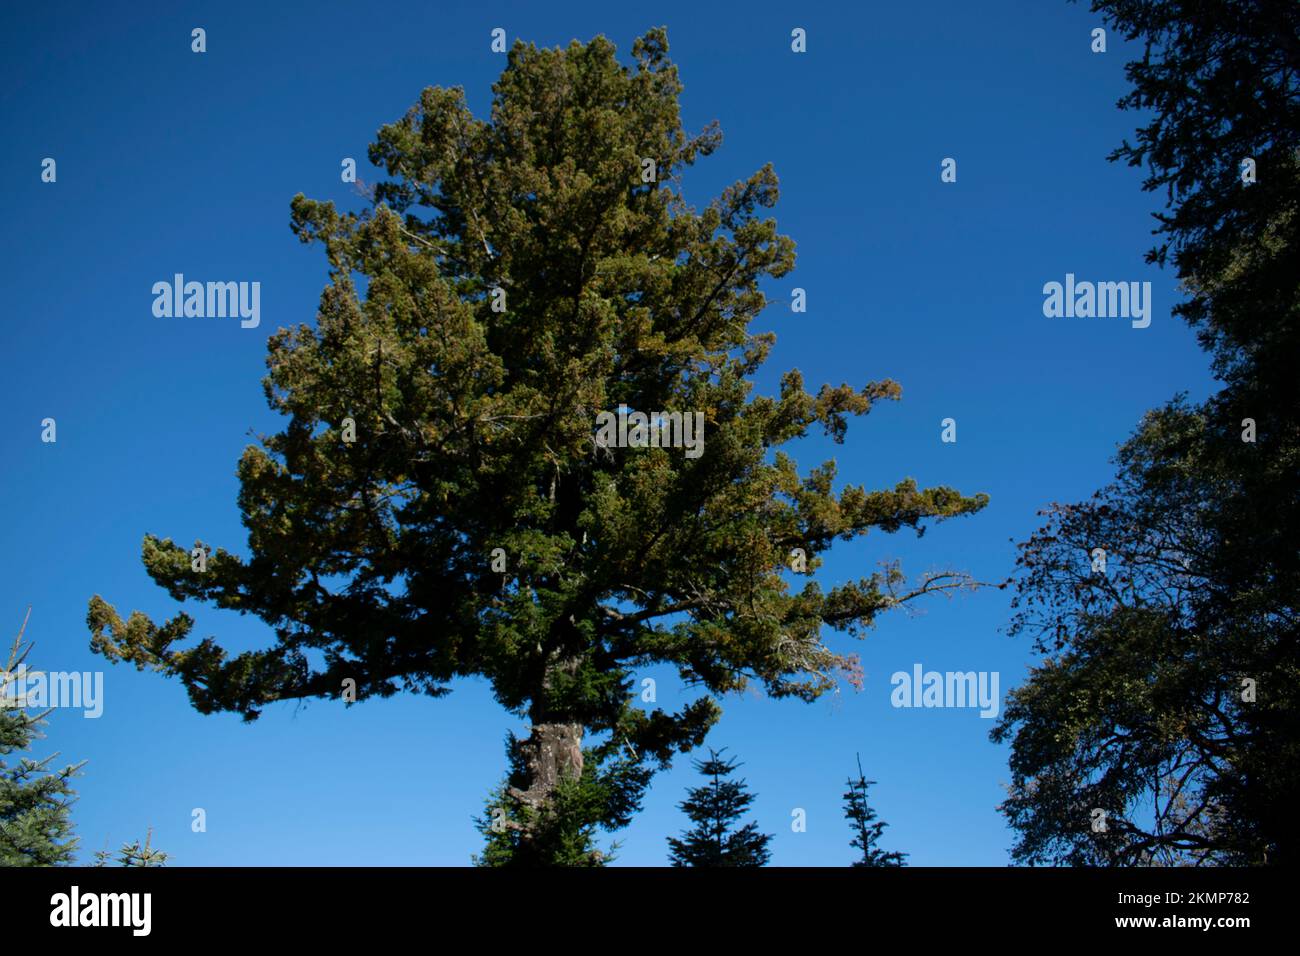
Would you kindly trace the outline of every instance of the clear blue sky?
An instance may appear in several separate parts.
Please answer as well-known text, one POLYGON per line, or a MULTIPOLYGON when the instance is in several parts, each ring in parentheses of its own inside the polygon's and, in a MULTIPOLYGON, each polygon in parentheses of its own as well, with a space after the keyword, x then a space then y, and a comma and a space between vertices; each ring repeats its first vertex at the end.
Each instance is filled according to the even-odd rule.
MULTIPOLYGON (((83 623, 90 595, 164 619, 176 606, 143 572, 138 551, 145 532, 245 551, 234 466, 251 432, 279 428, 260 391, 266 339, 278 326, 312 320, 327 268, 320 248, 300 245, 287 227, 294 193, 359 204, 339 176, 341 158, 357 157, 362 178, 377 178, 363 157, 377 127, 402 115, 426 85, 462 85, 479 116, 505 60, 488 49, 492 27, 546 47, 605 33, 626 57, 634 37, 662 22, 684 82, 683 113, 689 130, 720 120, 725 145, 688 175, 688 194, 697 206, 769 160, 782 180, 778 225, 798 243, 797 270, 769 290, 775 304, 758 321, 780 338, 759 386, 771 393, 782 370, 798 366, 811 383, 897 378, 904 397, 853 423, 844 447, 811 438, 794 450, 804 468, 834 454, 843 478, 880 488, 906 477, 992 495, 986 512, 912 536, 873 536, 835 551, 821 577, 827 585, 866 573, 892 555, 913 572, 950 564, 998 581, 1047 502, 1082 499, 1108 478, 1112 451, 1145 411, 1183 388, 1201 397, 1212 384, 1191 333, 1168 313, 1178 294, 1171 274, 1143 264, 1157 196, 1141 193, 1139 171, 1104 161, 1137 120, 1114 109, 1131 49, 1112 36, 1107 54, 1091 53, 1087 4, 1013 0, 862 4, 223 3, 19 4, 7 11, 0 70, 6 222, 0 230, 5 372, 0 389, 0 491, 8 505, 0 551, 0 630, 15 632, 29 603, 35 663, 49 670, 103 670, 83 623), (1070 273, 1093 280, 1151 280, 1156 301, 1151 327, 1136 331, 1123 319, 1045 319, 1041 287, 1070 273), (150 286, 178 271, 197 279, 261 281, 261 327, 241 330, 236 320, 155 319, 150 286), (808 290, 807 314, 789 312, 792 287, 808 290), (940 421, 957 419, 958 443, 940 443, 940 421), (942 158, 958 160, 958 182, 940 183, 942 158), (807 29, 808 53, 790 52, 792 28, 807 29), (57 159, 58 183, 40 182, 42 158, 57 159), (189 51, 194 26, 207 29, 207 54, 189 51), (40 421, 57 419, 57 444, 40 442, 40 421)), ((75 813, 84 853, 142 835, 148 826, 176 864, 466 864, 481 842, 470 821, 504 768, 503 734, 515 724, 474 681, 444 699, 401 697, 346 709, 327 703, 275 705, 256 724, 193 712, 179 682, 110 666, 102 719, 56 712, 44 744, 87 764, 75 813), (207 810, 207 833, 190 832, 194 807, 207 810)), ((991 723, 972 711, 891 708, 889 675, 911 669, 999 671, 1004 694, 1033 660, 1027 640, 1006 637, 1010 593, 993 590, 885 618, 862 644, 833 636, 834 647, 862 652, 866 689, 814 704, 734 696, 710 741, 740 756, 778 865, 843 865, 851 856, 840 798, 859 751, 887 829, 884 844, 919 865, 1003 865, 1013 837, 997 813, 1008 754, 986 740, 991 723), (790 831, 794 807, 807 810, 807 833, 790 831)), ((643 812, 623 834, 622 864, 659 865, 685 819, 675 806, 697 778, 685 759, 655 779, 643 812)), ((266 644, 271 632, 257 620, 191 605, 197 628, 235 650, 266 644)), ((668 673, 649 671, 667 708, 685 699, 668 673)))

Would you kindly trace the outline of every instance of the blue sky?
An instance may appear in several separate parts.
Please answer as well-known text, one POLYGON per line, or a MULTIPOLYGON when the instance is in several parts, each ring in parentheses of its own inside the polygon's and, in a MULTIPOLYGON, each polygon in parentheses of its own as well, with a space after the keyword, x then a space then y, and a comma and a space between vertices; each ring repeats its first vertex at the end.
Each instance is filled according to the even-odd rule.
MULTIPOLYGON (((867 573, 892 556, 914 573, 948 564, 999 581, 1048 502, 1082 499, 1109 478, 1109 457, 1145 411, 1182 389, 1203 397, 1213 384, 1191 333, 1168 313, 1179 295, 1172 275, 1143 263, 1158 196, 1140 191, 1140 172, 1104 160, 1138 120, 1115 109, 1131 49, 1112 35, 1106 54, 1091 53, 1087 5, 1019 0, 893 4, 443 4, 227 3, 23 4, 9 11, 0 62, 6 222, 0 232, 5 377, 0 385, 0 492, 9 504, 0 551, 0 631, 15 632, 29 603, 35 664, 49 670, 105 670, 90 650, 84 618, 91 594, 166 619, 176 606, 143 572, 138 549, 145 532, 245 551, 234 466, 251 433, 279 428, 260 391, 266 339, 278 326, 312 320, 327 270, 321 249, 300 245, 287 226, 294 193, 360 205, 339 175, 341 158, 356 157, 362 179, 378 178, 363 157, 377 127, 402 115, 426 85, 462 86, 480 116, 505 59, 488 49, 493 27, 546 47, 605 33, 626 57, 635 36, 664 23, 684 82, 683 121, 691 131, 719 119, 724 146, 687 175, 688 198, 699 205, 770 160, 782 181, 777 222, 797 242, 798 268, 768 290, 775 303, 756 324, 779 335, 758 387, 772 393, 783 369, 799 367, 811 385, 896 378, 904 397, 853 423, 843 447, 812 437, 792 450, 803 468, 836 456, 842 479, 882 488, 906 477, 992 496, 983 514, 932 528, 924 537, 874 535, 836 549, 820 574, 825 586, 867 573), (1041 286, 1070 272, 1082 279, 1152 282, 1153 323, 1140 331, 1121 319, 1045 319, 1041 286), (261 323, 153 317, 151 285, 178 272, 197 279, 261 281, 261 323), (808 312, 795 315, 787 305, 792 287, 807 289, 808 312), (190 52, 191 28, 207 30, 207 53, 190 52), (940 183, 943 158, 958 160, 958 182, 940 183), (790 52, 792 28, 807 30, 807 54, 790 52), (42 158, 57 159, 57 183, 41 183, 42 158), (944 417, 957 419, 957 443, 939 441, 944 417), (57 443, 40 441, 43 418, 57 420, 57 443)), ((75 812, 84 853, 142 836, 148 826, 176 864, 464 865, 482 841, 470 822, 504 769, 503 735, 516 724, 477 681, 440 700, 402 697, 346 709, 324 702, 275 705, 255 724, 193 712, 180 683, 109 666, 102 719, 56 711, 42 747, 87 763, 75 812), (206 810, 207 832, 191 832, 192 809, 206 810)), ((997 813, 1008 756, 973 709, 893 709, 889 675, 919 663, 927 669, 998 671, 1004 695, 1034 660, 1027 640, 1006 637, 1010 592, 991 590, 885 617, 862 644, 833 635, 833 647, 862 653, 866 688, 813 704, 733 696, 709 742, 740 757, 777 865, 844 865, 852 855, 840 799, 859 752, 887 829, 883 843, 918 865, 1004 865, 1013 836, 997 813), (807 811, 807 832, 791 832, 792 809, 807 811)), ((654 781, 642 814, 620 835, 622 864, 663 865, 666 839, 686 825, 675 805, 698 779, 684 758, 654 781)), ((266 645, 271 631, 258 621, 191 605, 197 631, 235 650, 266 645)), ((648 670, 667 709, 686 699, 668 673, 648 670)))

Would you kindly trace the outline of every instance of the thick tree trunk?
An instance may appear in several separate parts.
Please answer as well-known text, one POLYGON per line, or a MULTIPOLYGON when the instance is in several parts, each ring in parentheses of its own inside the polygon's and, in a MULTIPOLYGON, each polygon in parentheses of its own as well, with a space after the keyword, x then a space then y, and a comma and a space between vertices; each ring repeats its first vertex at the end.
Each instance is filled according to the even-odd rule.
POLYGON ((555 833, 549 827, 557 821, 544 811, 554 806, 557 791, 563 782, 579 778, 583 771, 584 760, 582 749, 585 725, 572 714, 556 708, 548 698, 553 681, 559 673, 574 674, 579 666, 578 659, 571 657, 552 661, 546 670, 540 691, 534 699, 530 714, 531 730, 528 738, 516 742, 516 756, 523 772, 522 778, 509 793, 523 806, 533 810, 528 821, 519 826, 521 843, 516 861, 528 865, 551 865, 556 848, 555 833))
POLYGON ((583 767, 582 741, 584 728, 580 722, 545 720, 533 724, 530 736, 519 744, 527 774, 529 787, 518 794, 520 800, 537 810, 549 802, 562 779, 580 777, 583 767))
POLYGON ((569 713, 557 712, 548 698, 557 676, 573 677, 581 663, 576 656, 559 656, 550 660, 543 677, 540 692, 534 699, 531 714, 531 735, 519 745, 527 776, 527 784, 520 799, 536 809, 550 802, 557 787, 563 779, 580 777, 583 767, 582 745, 584 725, 569 713))

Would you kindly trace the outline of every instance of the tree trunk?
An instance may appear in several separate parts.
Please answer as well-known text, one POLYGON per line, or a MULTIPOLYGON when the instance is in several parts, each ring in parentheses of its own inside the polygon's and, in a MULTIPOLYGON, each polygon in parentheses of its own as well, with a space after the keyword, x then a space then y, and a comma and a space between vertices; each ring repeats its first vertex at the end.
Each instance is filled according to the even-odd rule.
POLYGON ((574 720, 572 713, 558 712, 549 699, 556 678, 562 675, 571 678, 578 670, 581 660, 575 655, 557 655, 549 661, 542 678, 540 693, 534 697, 530 715, 532 726, 530 736, 519 744, 527 777, 526 789, 521 792, 520 800, 537 810, 550 802, 557 787, 564 778, 575 779, 581 775, 583 767, 582 743, 584 731, 584 723, 574 720))
POLYGON ((520 825, 520 845, 516 861, 525 865, 553 865, 559 844, 556 840, 561 834, 553 829, 556 819, 545 811, 554 806, 557 790, 564 781, 580 779, 584 764, 582 747, 585 727, 584 722, 549 699, 554 679, 560 674, 573 675, 580 664, 576 656, 551 661, 544 674, 541 687, 530 708, 531 730, 527 738, 516 742, 516 755, 523 779, 509 792, 521 805, 531 810, 528 821, 520 825))
POLYGON ((534 721, 530 736, 519 744, 527 774, 528 788, 519 792, 519 799, 536 810, 550 801, 561 779, 575 779, 581 775, 583 767, 582 741, 584 728, 580 722, 553 720, 534 721))

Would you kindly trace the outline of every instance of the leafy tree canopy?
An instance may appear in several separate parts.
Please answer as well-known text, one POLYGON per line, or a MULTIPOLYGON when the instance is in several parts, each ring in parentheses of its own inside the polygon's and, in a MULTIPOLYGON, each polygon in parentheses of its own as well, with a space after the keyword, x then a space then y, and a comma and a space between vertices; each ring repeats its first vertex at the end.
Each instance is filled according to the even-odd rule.
POLYGON ((993 739, 1012 741, 1012 783, 1004 811, 1021 836, 1012 856, 1026 862, 1135 864, 1278 863, 1295 860, 1300 842, 1292 803, 1300 785, 1300 644, 1297 624, 1300 566, 1300 408, 1292 365, 1300 342, 1300 114, 1300 5, 1272 0, 1174 1, 1096 0, 1092 7, 1145 50, 1126 70, 1133 87, 1120 106, 1151 111, 1149 121, 1112 156, 1147 168, 1146 188, 1166 190, 1152 260, 1172 259, 1189 297, 1175 309, 1197 330, 1225 387, 1198 406, 1181 397, 1148 414, 1116 459, 1118 478, 1086 503, 1051 506, 1045 526, 1022 546, 1014 632, 1029 632, 1046 658, 1009 699, 993 739), (1096 567, 1095 549, 1105 551, 1104 570, 1096 567))
POLYGON ((988 499, 903 480, 886 491, 837 484, 833 461, 803 473, 782 446, 818 428, 843 441, 848 420, 901 393, 893 380, 806 390, 799 371, 785 373, 777 397, 753 395, 751 378, 769 355, 775 336, 749 329, 767 301, 759 283, 790 272, 795 246, 764 213, 778 201, 777 175, 766 165, 697 210, 683 198, 681 173, 722 143, 716 125, 688 135, 679 116, 680 81, 661 28, 635 41, 627 67, 604 37, 554 50, 516 43, 496 84, 489 118, 472 116, 461 89, 429 88, 403 118, 380 129, 369 156, 387 175, 361 213, 296 196, 291 228, 302 241, 322 246, 331 272, 314 324, 282 329, 270 339, 265 396, 288 424, 245 451, 238 468, 247 557, 216 546, 200 564, 187 546, 149 534, 142 545, 145 569, 172 597, 256 615, 274 631, 274 646, 231 655, 211 636, 187 647, 194 621, 184 612, 159 625, 137 611, 124 620, 97 595, 87 619, 98 653, 180 678, 200 712, 235 711, 252 720, 270 701, 339 697, 349 683, 357 700, 409 691, 440 697, 456 677, 484 676, 505 708, 531 721, 508 796, 536 820, 563 779, 582 777, 584 733, 629 745, 644 763, 696 746, 719 715, 713 696, 758 682, 775 696, 811 699, 831 688, 847 659, 822 642, 823 625, 860 635, 879 612, 925 592, 963 584, 959 575, 939 575, 908 586, 896 567, 824 591, 810 578, 832 542, 976 512, 988 499), (680 448, 609 448, 595 441, 596 416, 624 405, 633 410, 704 415, 704 454, 688 458, 680 448), (634 668, 669 663, 704 695, 675 713, 632 707, 627 697, 634 668), (790 570, 795 547, 807 556, 806 569, 790 570))

